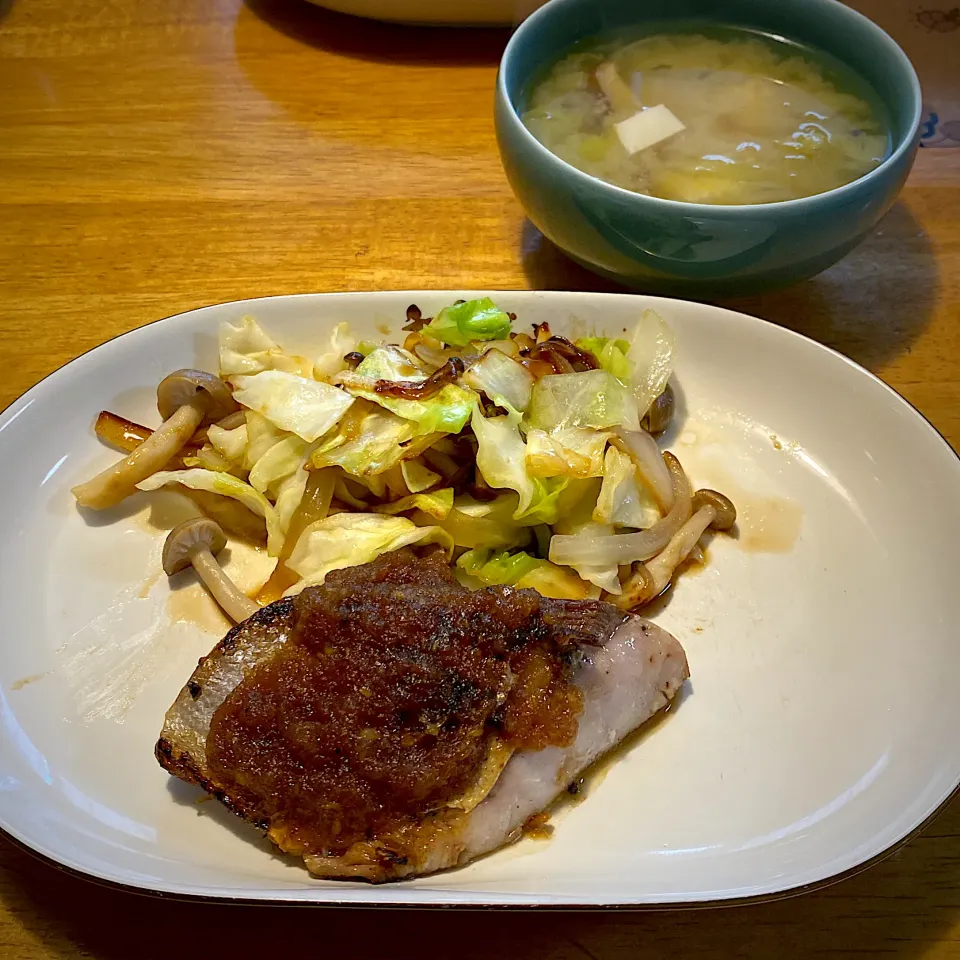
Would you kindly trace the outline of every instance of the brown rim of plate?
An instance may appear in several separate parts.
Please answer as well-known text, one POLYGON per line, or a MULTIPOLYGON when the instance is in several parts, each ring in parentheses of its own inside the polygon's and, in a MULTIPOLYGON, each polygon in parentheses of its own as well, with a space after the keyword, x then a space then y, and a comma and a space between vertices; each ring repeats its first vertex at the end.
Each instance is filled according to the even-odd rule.
MULTIPOLYGON (((316 901, 293 898, 238 897, 179 893, 132 885, 91 875, 39 852, 0 828, 0 836, 30 856, 67 875, 115 891, 155 899, 226 905, 268 907, 291 907, 412 910, 478 911, 625 912, 631 911, 656 912, 717 909, 775 902, 822 890, 867 871, 906 846, 938 818, 960 793, 958 783, 946 798, 919 824, 902 838, 863 862, 838 873, 810 883, 765 894, 698 901, 684 901, 594 904, 590 903, 457 903, 428 904, 418 903, 328 900, 316 901)), ((388 884, 393 889, 398 884, 388 884)))

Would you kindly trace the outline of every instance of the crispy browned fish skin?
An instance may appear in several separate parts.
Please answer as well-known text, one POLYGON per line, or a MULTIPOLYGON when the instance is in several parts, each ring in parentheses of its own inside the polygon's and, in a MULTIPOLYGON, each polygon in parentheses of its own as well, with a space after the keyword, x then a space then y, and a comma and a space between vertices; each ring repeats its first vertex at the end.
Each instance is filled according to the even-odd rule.
MULTIPOLYGON (((156 759, 169 773, 187 782, 195 783, 215 797, 233 812, 263 829, 267 826, 250 811, 245 810, 241 801, 228 795, 212 778, 206 764, 205 742, 186 722, 186 718, 194 711, 204 695, 204 689, 220 666, 220 661, 234 653, 241 636, 245 644, 263 648, 263 657, 267 656, 293 628, 293 599, 282 599, 264 608, 231 629, 210 654, 200 660, 197 668, 166 714, 163 730, 155 748, 156 759)), ((261 662, 260 656, 250 660, 261 662)))

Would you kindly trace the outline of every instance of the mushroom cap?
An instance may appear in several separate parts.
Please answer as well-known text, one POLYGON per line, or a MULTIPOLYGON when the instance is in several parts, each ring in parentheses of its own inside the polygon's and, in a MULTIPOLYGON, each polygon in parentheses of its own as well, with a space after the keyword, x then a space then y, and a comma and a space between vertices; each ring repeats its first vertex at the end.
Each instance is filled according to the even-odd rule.
POLYGON ((736 508, 730 499, 717 491, 707 488, 697 490, 693 497, 693 508, 694 512, 703 506, 708 505, 714 507, 716 514, 715 518, 710 524, 710 528, 721 531, 729 531, 734 525, 737 518, 736 508))
POLYGON ((221 379, 205 371, 194 369, 180 369, 170 374, 161 381, 157 389, 157 406, 161 417, 166 420, 182 406, 192 401, 201 393, 205 394, 206 406, 204 422, 214 422, 223 418, 238 408, 229 386, 221 379))
POLYGON ((675 407, 675 394, 669 382, 658 397, 654 399, 643 418, 642 425, 652 434, 658 434, 664 431, 669 424, 673 416, 675 407))
POLYGON ((226 546, 226 537, 220 526, 214 521, 206 517, 198 517, 180 523, 169 532, 162 551, 162 565, 165 572, 169 577, 191 565, 193 552, 199 548, 207 548, 215 555, 226 546))

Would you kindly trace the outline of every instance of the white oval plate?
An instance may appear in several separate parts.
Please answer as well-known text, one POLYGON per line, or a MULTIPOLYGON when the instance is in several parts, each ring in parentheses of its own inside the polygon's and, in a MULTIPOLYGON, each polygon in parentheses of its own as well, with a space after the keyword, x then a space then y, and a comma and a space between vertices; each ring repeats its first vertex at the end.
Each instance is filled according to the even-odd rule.
POLYGON ((560 814, 552 841, 528 840, 455 872, 384 887, 314 881, 294 860, 276 856, 256 832, 166 774, 151 756, 164 711, 222 627, 213 610, 195 621, 205 597, 184 575, 175 594, 159 570, 160 535, 147 522, 151 507, 138 500, 88 525, 73 504, 69 487, 116 457, 92 436, 91 420, 102 407, 154 423, 153 388, 166 372, 181 366, 215 366, 216 325, 251 311, 285 347, 320 352, 331 323, 345 320, 369 338, 397 332, 410 301, 432 313, 460 292, 404 292, 280 297, 203 308, 133 331, 84 355, 40 383, 0 417, 0 621, 0 827, 53 861, 93 877, 154 891, 227 898, 309 902, 428 905, 626 905, 700 902, 769 895, 814 884, 862 865, 907 836, 943 803, 960 781, 956 734, 960 726, 960 594, 955 583, 955 551, 960 539, 960 461, 934 430, 889 388, 842 356, 773 324, 705 305, 624 295, 508 292, 493 295, 524 324, 548 320, 555 332, 569 331, 575 318, 609 334, 623 330, 645 305, 654 305, 677 331, 679 389, 686 417, 670 442, 696 481, 728 492, 741 507, 741 540, 715 539, 705 571, 683 579, 655 618, 679 637, 688 652, 693 679, 682 704, 595 779, 586 801, 560 814))

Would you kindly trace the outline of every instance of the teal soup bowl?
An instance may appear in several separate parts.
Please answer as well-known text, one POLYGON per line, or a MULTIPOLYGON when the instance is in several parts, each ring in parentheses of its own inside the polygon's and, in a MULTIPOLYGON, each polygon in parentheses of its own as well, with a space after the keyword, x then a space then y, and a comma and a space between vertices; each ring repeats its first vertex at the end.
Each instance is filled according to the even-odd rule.
POLYGON ((509 182, 536 227, 571 258, 598 273, 643 291, 698 298, 737 294, 789 285, 822 271, 850 251, 891 207, 912 166, 919 140, 922 95, 912 63, 888 35, 864 16, 833 0, 551 0, 520 25, 504 51, 497 82, 495 117, 500 154, 509 182), (867 82, 885 107, 890 125, 891 151, 884 162, 859 179, 815 196, 781 202, 731 206, 680 202, 634 193, 582 172, 555 156, 529 132, 520 119, 531 87, 553 63, 578 43, 619 30, 655 32, 659 24, 671 31, 688 24, 742 27, 791 41, 836 58, 867 82))

